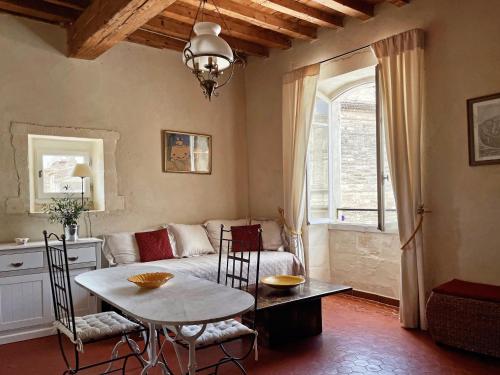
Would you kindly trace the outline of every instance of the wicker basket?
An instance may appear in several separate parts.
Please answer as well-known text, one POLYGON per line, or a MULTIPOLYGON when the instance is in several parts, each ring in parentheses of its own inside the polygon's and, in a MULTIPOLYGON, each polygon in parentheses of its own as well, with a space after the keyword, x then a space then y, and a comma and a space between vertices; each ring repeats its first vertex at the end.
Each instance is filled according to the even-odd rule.
POLYGON ((429 333, 436 342, 471 351, 497 357, 500 357, 500 303, 469 298, 459 297, 440 293, 432 292, 427 304, 427 316, 429 333))

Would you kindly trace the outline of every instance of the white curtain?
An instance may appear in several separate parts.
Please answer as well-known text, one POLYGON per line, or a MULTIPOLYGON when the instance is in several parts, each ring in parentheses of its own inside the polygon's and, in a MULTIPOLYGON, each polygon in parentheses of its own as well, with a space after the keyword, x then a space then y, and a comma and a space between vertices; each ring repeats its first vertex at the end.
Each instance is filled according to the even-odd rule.
POLYGON ((401 263, 401 295, 400 320, 404 327, 426 329, 425 312, 425 297, 423 263, 423 240, 420 223, 423 218, 423 207, 421 183, 421 137, 423 121, 424 91, 424 31, 416 29, 374 43, 372 47, 379 63, 379 83, 381 88, 382 106, 390 171, 395 195, 400 238, 402 246, 401 263))
POLYGON ((282 135, 283 139, 283 175, 284 197, 284 211, 285 227, 289 241, 290 250, 305 264, 305 255, 301 232, 304 217, 306 193, 306 166, 307 148, 320 69, 320 64, 315 64, 298 69, 288 73, 283 77, 282 135))

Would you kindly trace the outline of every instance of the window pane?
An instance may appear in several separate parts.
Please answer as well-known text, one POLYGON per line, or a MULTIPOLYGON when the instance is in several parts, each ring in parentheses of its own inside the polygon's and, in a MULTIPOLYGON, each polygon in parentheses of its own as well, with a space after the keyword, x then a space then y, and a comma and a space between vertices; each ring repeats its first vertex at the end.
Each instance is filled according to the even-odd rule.
POLYGON ((74 193, 82 193, 81 184, 81 179, 77 177, 71 177, 74 168, 77 163, 84 163, 86 158, 82 155, 42 155, 43 171, 43 193, 60 193, 64 192, 64 187, 69 186, 70 191, 74 193))
POLYGON ((308 153, 308 182, 309 202, 308 211, 310 220, 329 219, 329 104, 320 98, 316 99, 313 121, 311 128, 308 153))
POLYGON ((397 219, 396 206, 391 178, 390 173, 387 155, 387 150, 384 143, 383 151, 384 155, 384 193, 385 215, 385 221, 386 227, 395 228, 397 225, 397 219))
POLYGON ((337 129, 337 146, 339 150, 340 163, 336 163, 337 174, 340 181, 340 186, 336 194, 337 212, 337 219, 340 223, 370 225, 377 225, 378 221, 377 174, 377 148, 376 125, 376 92, 374 83, 367 83, 355 87, 342 94, 332 101, 333 122, 337 129))

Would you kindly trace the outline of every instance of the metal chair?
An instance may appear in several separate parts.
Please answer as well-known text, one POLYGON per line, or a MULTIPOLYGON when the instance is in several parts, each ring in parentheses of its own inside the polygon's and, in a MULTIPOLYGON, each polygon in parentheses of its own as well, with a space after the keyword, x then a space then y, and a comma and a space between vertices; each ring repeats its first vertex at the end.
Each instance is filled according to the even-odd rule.
MULTIPOLYGON (((232 232, 221 225, 217 283, 249 292, 255 297, 254 312, 257 307, 258 288, 248 288, 254 285, 258 285, 259 277, 260 259, 262 244, 262 229, 258 229, 255 234, 257 237, 247 242, 243 241, 236 242, 227 235, 232 232), (252 257, 256 257, 255 265, 252 265, 252 257), (233 247, 239 249, 233 252, 233 247)), ((198 372, 214 369, 211 374, 217 374, 221 365, 231 363, 238 367, 243 374, 247 373, 241 362, 247 358, 254 349, 256 359, 258 359, 257 342, 257 332, 255 328, 255 314, 250 314, 250 318, 245 320, 246 325, 237 320, 233 319, 207 324, 205 331, 195 341, 197 351, 216 346, 221 349, 224 356, 215 363, 197 369, 198 372), (248 350, 244 351, 244 354, 238 357, 231 355, 225 345, 236 340, 242 340, 249 339, 250 343, 248 350)), ((187 371, 181 362, 177 346, 188 349, 188 344, 181 336, 192 336, 201 330, 199 325, 182 327, 181 335, 164 330, 165 335, 169 334, 177 354, 182 373, 186 375, 187 371)))
POLYGON ((58 341, 63 358, 67 368, 62 375, 74 374, 87 369, 108 364, 108 368, 101 374, 107 374, 121 370, 124 375, 128 359, 136 356, 141 366, 145 366, 142 357, 147 348, 147 332, 143 326, 124 317, 115 312, 103 312, 79 317, 75 317, 69 269, 65 235, 59 237, 53 233, 49 234, 44 230, 44 237, 51 285, 53 305, 55 317, 54 325, 57 329, 58 341), (83 366, 80 362, 80 356, 83 351, 84 344, 106 340, 115 337, 121 339, 114 347, 111 354, 111 359, 83 366), (72 367, 69 358, 64 349, 62 337, 66 336, 73 345, 74 357, 74 367, 72 367), (138 344, 128 336, 132 334, 142 334, 144 339, 144 348, 141 350, 138 344), (132 352, 118 357, 118 349, 126 343, 132 352), (112 370, 113 363, 118 361, 123 361, 122 367, 112 370), (50 239, 58 240, 60 244, 49 243, 50 239))

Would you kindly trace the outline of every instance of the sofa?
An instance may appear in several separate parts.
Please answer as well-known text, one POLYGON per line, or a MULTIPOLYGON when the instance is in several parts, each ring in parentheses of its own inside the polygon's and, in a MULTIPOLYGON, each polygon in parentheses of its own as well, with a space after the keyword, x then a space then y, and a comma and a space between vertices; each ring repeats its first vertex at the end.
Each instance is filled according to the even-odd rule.
MULTIPOLYGON (((259 276, 262 277, 280 274, 304 275, 304 267, 296 256, 288 251, 283 229, 277 221, 270 219, 255 220, 245 219, 230 220, 222 219, 213 219, 201 224, 188 225, 174 223, 162 225, 149 231, 137 232, 141 234, 156 231, 161 228, 168 230, 168 241, 174 257, 145 262, 148 264, 161 267, 174 274, 180 272, 216 282, 218 270, 219 253, 228 249, 219 249, 220 243, 220 229, 222 224, 227 229, 236 226, 259 224, 262 230, 262 247, 259 276)), ((104 234, 103 254, 110 266, 129 266, 144 265, 145 261, 141 261, 141 253, 137 240, 136 231, 104 234)), ((256 257, 251 257, 251 268, 250 280, 255 279, 255 269, 256 257)))

